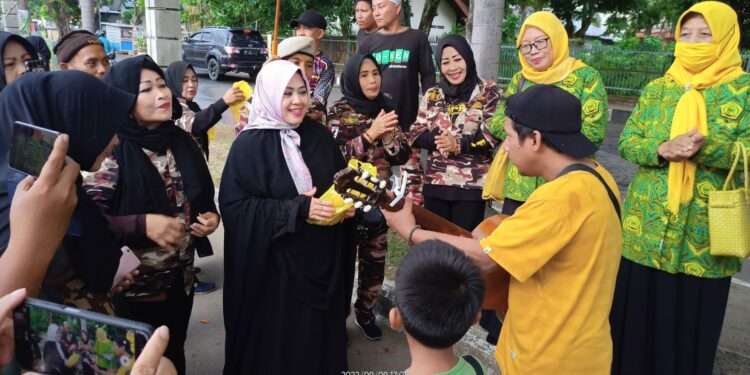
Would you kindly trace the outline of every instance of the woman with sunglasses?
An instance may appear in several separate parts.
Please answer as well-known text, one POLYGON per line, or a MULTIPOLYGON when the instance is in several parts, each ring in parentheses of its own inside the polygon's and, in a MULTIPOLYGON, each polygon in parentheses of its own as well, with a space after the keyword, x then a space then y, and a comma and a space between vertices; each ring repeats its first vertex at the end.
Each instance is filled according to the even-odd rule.
MULTIPOLYGON (((582 133, 598 147, 603 143, 607 130, 607 94, 600 75, 597 70, 570 56, 566 31, 560 20, 552 12, 540 11, 529 16, 522 25, 516 42, 518 54, 522 69, 513 76, 505 92, 506 97, 517 93, 537 84, 551 84, 559 87, 579 98, 582 106, 582 133)), ((502 213, 512 215, 544 181, 541 177, 530 177, 522 176, 513 164, 509 161, 503 189, 504 199, 502 213)), ((490 132, 501 141, 507 136, 502 128, 505 118, 505 105, 502 101, 489 124, 490 132)), ((486 314, 481 323, 490 333, 487 339, 492 342, 497 340, 499 322, 493 314, 486 314)))

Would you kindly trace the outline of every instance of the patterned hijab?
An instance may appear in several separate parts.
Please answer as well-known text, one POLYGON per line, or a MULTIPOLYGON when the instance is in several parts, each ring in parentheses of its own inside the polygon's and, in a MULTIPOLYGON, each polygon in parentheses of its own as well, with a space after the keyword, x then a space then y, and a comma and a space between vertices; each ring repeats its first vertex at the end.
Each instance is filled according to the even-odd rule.
POLYGON ((285 122, 283 115, 282 101, 286 86, 294 76, 294 74, 299 74, 304 81, 309 93, 309 83, 299 68, 292 63, 285 60, 278 60, 269 63, 261 69, 256 79, 256 86, 251 107, 251 113, 245 130, 258 129, 274 129, 280 131, 281 144, 285 160, 298 192, 301 194, 312 190, 312 179, 309 169, 304 161, 299 147, 301 142, 299 134, 294 131, 299 125, 291 125, 285 122))

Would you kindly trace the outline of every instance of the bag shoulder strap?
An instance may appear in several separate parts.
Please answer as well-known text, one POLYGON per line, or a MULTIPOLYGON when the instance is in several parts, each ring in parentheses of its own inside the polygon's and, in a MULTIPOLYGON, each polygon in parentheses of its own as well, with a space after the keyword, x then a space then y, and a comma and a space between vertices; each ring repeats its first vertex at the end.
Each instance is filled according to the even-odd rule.
POLYGON ((478 361, 477 359, 470 355, 465 355, 461 357, 474 369, 474 370, 477 375, 484 375, 484 372, 481 365, 478 361))
POLYGON ((575 171, 584 171, 596 176, 605 188, 621 222, 622 222, 621 208, 615 194, 610 188, 602 176, 594 169, 586 165, 582 164, 572 164, 561 171, 557 177, 560 177, 568 173, 575 171))
POLYGON ((521 93, 522 92, 526 82, 526 78, 525 78, 522 73, 520 78, 517 89, 517 93, 521 93))

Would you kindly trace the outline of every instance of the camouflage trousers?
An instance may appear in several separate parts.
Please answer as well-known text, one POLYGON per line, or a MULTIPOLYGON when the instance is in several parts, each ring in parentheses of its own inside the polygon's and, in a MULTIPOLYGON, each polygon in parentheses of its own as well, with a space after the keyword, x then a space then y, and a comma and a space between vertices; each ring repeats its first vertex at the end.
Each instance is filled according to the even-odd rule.
POLYGON ((358 278, 357 299, 354 306, 357 315, 371 315, 376 301, 379 296, 383 282, 384 277, 385 263, 387 252, 387 227, 384 231, 361 236, 357 245, 358 257, 358 278))

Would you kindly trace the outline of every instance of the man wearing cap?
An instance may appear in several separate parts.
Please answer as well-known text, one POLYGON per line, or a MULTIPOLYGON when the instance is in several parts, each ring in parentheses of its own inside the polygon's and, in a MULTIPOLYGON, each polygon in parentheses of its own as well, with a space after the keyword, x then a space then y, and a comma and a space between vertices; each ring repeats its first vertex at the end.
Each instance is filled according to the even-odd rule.
POLYGON ((101 79, 109 71, 110 67, 109 59, 99 38, 90 32, 85 30, 75 30, 64 35, 55 45, 53 51, 57 58, 58 63, 61 70, 75 70, 85 72, 93 75, 101 79))
MULTIPOLYGON (((409 203, 398 213, 383 212, 390 226, 413 244, 436 238, 460 248, 485 274, 500 271, 511 275, 508 308, 495 355, 502 374, 600 374, 609 373, 612 357, 609 317, 621 249, 622 232, 619 215, 620 203, 617 184, 607 170, 590 158, 597 149, 581 132, 581 103, 576 97, 553 85, 536 85, 508 99, 504 126, 507 133, 503 146, 522 175, 543 177, 548 182, 537 189, 513 216, 506 218, 488 237, 478 240, 459 237, 423 230, 415 223, 409 203)), ((486 293, 499 286, 486 284, 486 293)))
POLYGON ((433 62, 431 47, 425 34, 418 30, 412 29, 401 25, 399 16, 402 11, 401 0, 372 0, 374 18, 380 30, 366 37, 358 46, 358 54, 372 54, 381 66, 382 74, 382 83, 381 90, 385 96, 390 98, 391 103, 399 117, 399 124, 404 132, 408 132, 411 126, 416 119, 419 105, 419 97, 420 81, 422 93, 435 85, 435 68, 433 62))
MULTIPOLYGON (((277 48, 277 55, 272 57, 267 61, 264 64, 277 59, 281 59, 289 61, 299 67, 309 81, 313 78, 315 42, 314 39, 304 36, 295 36, 287 38, 280 42, 277 48)), ((315 121, 325 124, 326 120, 326 107, 322 103, 315 101, 311 101, 306 117, 315 121)), ((235 128, 237 134, 247 125, 250 111, 250 105, 247 101, 240 110, 240 118, 235 128)))
POLYGON ((357 35, 357 45, 361 44, 366 37, 371 35, 379 30, 379 28, 374 18, 373 13, 372 0, 354 0, 355 10, 355 17, 356 23, 359 28, 357 35))
POLYGON ((324 17, 319 13, 313 10, 307 10, 300 15, 297 19, 290 21, 289 27, 296 29, 296 35, 310 37, 315 41, 314 52, 313 50, 314 60, 313 75, 309 80, 312 101, 322 104, 324 109, 326 107, 328 98, 332 89, 335 78, 334 64, 329 56, 320 50, 320 41, 324 36, 327 23, 324 17))

